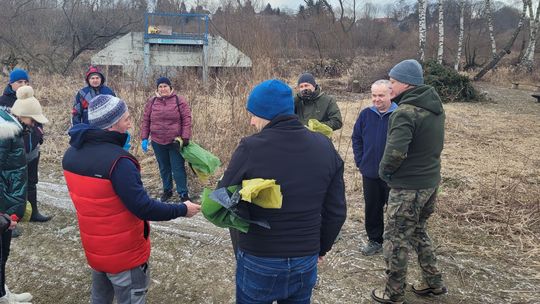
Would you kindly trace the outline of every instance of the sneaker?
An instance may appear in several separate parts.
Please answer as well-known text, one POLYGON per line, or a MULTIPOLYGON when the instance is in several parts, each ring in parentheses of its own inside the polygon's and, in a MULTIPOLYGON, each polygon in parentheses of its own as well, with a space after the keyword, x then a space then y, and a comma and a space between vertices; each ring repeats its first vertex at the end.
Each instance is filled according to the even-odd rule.
POLYGON ((366 256, 371 256, 382 252, 382 244, 370 240, 362 249, 361 247, 361 252, 366 256))
POLYGON ((435 287, 430 287, 427 283, 423 282, 418 284, 412 285, 412 291, 416 294, 420 296, 439 295, 440 295, 444 294, 448 292, 446 287, 445 286, 434 288, 435 287))
POLYGON ((163 202, 167 202, 172 196, 173 195, 172 190, 168 191, 163 192, 160 198, 160 201, 163 202))
POLYGON ((20 302, 18 301, 6 294, 5 296, 1 297, 0 298, 0 304, 32 304, 29 302, 20 302))
POLYGON ((379 303, 392 304, 401 304, 406 303, 403 301, 397 301, 391 300, 389 296, 384 292, 384 290, 377 289, 373 289, 371 294, 371 298, 375 301, 379 303))
POLYGON ((18 303, 23 302, 27 302, 31 301, 33 297, 30 293, 26 292, 18 294, 16 293, 12 293, 7 286, 6 284, 5 286, 6 296, 11 299, 16 300, 14 301, 18 303))

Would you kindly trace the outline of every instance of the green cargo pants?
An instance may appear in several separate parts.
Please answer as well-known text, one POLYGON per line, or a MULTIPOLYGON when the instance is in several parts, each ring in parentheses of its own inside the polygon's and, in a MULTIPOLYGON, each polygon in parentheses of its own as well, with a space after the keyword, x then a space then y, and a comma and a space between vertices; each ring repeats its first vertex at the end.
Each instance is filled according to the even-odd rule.
POLYGON ((429 286, 435 288, 443 286, 442 275, 437 268, 437 261, 430 238, 426 230, 426 222, 435 209, 437 188, 429 188, 417 190, 391 189, 388 200, 386 229, 384 235, 383 253, 386 263, 387 284, 386 282, 385 292, 393 301, 402 301, 406 284, 408 257, 410 245, 414 248, 418 256, 418 261, 422 271, 423 278, 429 286))

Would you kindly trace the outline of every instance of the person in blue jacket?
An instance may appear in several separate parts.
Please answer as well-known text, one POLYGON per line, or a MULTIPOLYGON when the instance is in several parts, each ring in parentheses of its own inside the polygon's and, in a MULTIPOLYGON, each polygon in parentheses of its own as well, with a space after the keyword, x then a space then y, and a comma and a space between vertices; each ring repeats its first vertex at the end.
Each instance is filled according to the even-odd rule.
POLYGON ((294 102, 291 88, 281 80, 274 79, 263 82, 256 86, 249 95, 246 107, 251 116, 251 124, 258 132, 241 140, 232 157, 228 167, 217 188, 241 184, 243 180, 256 178, 275 179, 283 195, 281 209, 265 209, 253 204, 242 202, 238 204, 239 212, 248 216, 251 220, 266 219, 272 228, 268 229, 252 224, 247 233, 230 231, 237 260, 236 277, 236 303, 271 303, 276 300, 280 303, 310 303, 312 291, 317 279, 317 265, 331 249, 346 217, 346 205, 343 175, 344 163, 330 140, 326 136, 308 130, 294 114, 294 102))
POLYGON ((116 96, 115 92, 110 88, 105 85, 105 77, 96 66, 90 66, 85 75, 85 80, 88 85, 77 92, 72 110, 72 126, 80 123, 84 123, 88 124, 88 106, 91 99, 98 95, 107 95, 116 96))
POLYGON ((368 238, 368 242, 361 250, 364 255, 370 256, 382 252, 384 225, 384 218, 383 209, 388 199, 389 191, 388 185, 382 180, 378 176, 379 165, 385 148, 389 118, 391 114, 398 106, 391 101, 392 90, 390 80, 378 80, 372 84, 371 88, 372 106, 362 110, 354 126, 352 137, 352 145, 356 165, 360 170, 362 176, 363 192, 365 204, 365 227, 368 238))

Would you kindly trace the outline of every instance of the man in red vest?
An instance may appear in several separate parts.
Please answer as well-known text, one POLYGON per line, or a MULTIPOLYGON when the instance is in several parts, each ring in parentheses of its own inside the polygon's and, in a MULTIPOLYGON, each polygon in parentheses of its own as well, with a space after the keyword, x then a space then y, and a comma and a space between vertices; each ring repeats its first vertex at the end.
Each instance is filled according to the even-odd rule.
POLYGON ((112 303, 115 296, 118 303, 145 303, 149 280, 148 259, 150 255, 149 220, 164 221, 183 216, 192 217, 200 210, 200 206, 188 201, 176 204, 167 204, 151 199, 146 192, 141 180, 139 163, 133 155, 123 149, 128 137, 127 130, 132 127, 128 110, 124 101, 116 97, 108 95, 98 95, 90 101, 88 112, 89 124, 75 124, 69 131, 71 147, 66 151, 62 163, 66 182, 77 213, 82 244, 89 264, 92 269, 92 303, 112 303))

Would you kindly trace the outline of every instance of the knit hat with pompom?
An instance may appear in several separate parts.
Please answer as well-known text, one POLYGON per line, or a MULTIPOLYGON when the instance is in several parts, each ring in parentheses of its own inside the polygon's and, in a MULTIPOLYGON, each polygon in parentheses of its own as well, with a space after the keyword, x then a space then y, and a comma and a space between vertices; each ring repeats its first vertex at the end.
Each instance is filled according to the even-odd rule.
POLYGON ((16 94, 17 99, 14 104, 11 110, 11 113, 19 117, 29 117, 39 123, 44 124, 50 122, 43 114, 42 108, 38 100, 34 96, 34 89, 30 86, 23 86, 17 89, 16 94))

